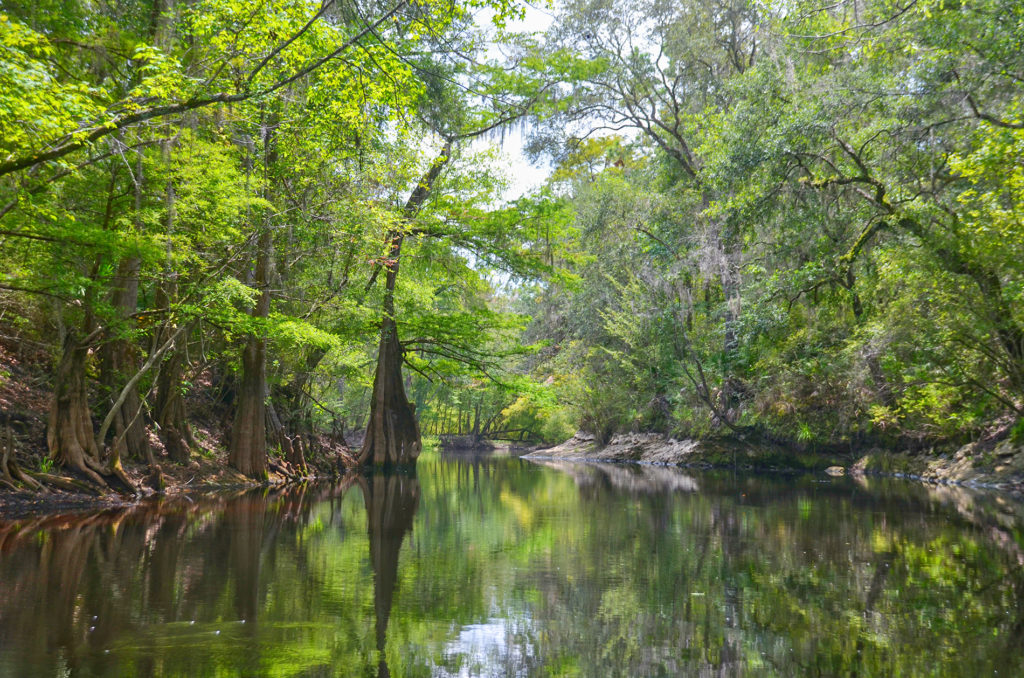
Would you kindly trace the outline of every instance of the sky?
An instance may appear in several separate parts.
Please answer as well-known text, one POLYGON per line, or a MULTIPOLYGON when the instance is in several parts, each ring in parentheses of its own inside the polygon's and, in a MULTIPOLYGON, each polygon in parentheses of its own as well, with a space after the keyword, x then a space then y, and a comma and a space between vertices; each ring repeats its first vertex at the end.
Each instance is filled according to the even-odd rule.
MULTIPOLYGON (((524 130, 519 126, 506 132, 503 138, 481 139, 474 143, 474 149, 481 150, 494 146, 499 146, 505 159, 504 170, 509 179, 509 186, 501 198, 506 201, 513 200, 541 186, 553 170, 548 163, 542 160, 539 166, 532 165, 522 152, 525 142, 524 130)), ((552 10, 543 1, 527 3, 525 17, 521 20, 509 21, 507 27, 508 32, 543 32, 549 27, 553 19, 552 10)), ((475 18, 480 27, 492 34, 495 29, 490 20, 494 11, 487 9, 479 12, 475 18)), ((496 58, 501 57, 494 48, 487 55, 496 58)))

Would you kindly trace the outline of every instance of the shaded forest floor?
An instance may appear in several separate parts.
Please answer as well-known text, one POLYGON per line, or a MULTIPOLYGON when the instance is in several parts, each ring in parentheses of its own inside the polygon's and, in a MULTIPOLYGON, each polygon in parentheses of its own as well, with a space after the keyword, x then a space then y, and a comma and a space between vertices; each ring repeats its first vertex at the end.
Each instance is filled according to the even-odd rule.
MULTIPOLYGON (((47 447, 47 423, 52 393, 52 359, 43 347, 9 337, 9 328, 0 327, 0 446, 12 446, 10 457, 19 468, 29 472, 58 473, 76 480, 85 480, 69 469, 53 469, 47 447)), ((189 420, 196 443, 187 464, 176 463, 168 458, 161 441, 151 425, 147 428, 150 445, 160 471, 160 489, 148 462, 136 459, 123 459, 125 474, 146 496, 160 490, 169 495, 202 488, 252 486, 254 482, 228 466, 226 441, 230 418, 229 406, 216 400, 208 390, 199 388, 188 397, 189 420)), ((15 491, 0 486, 0 514, 120 507, 134 503, 138 498, 130 495, 78 493, 47 487, 45 492, 15 491)), ((345 441, 335 441, 327 434, 315 434, 310 447, 306 479, 335 477, 356 464, 353 453, 345 441)), ((277 485, 297 481, 296 472, 271 455, 269 484, 277 485)))

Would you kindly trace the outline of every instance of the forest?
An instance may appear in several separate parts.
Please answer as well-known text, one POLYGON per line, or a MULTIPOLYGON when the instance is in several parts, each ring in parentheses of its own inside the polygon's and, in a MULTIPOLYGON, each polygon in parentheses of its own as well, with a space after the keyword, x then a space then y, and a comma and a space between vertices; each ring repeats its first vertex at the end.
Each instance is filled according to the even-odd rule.
POLYGON ((0 13, 0 489, 134 490, 142 472, 158 487, 165 471, 207 460, 259 482, 271 475, 297 478, 339 467, 409 465, 433 435, 554 445, 583 429, 603 442, 622 432, 655 432, 679 438, 752 437, 808 451, 873 448, 944 451, 977 440, 1024 440, 1024 6, 1017 0, 557 0, 542 5, 493 0, 4 0, 0 13), (512 154, 525 154, 547 178, 523 191, 512 154))

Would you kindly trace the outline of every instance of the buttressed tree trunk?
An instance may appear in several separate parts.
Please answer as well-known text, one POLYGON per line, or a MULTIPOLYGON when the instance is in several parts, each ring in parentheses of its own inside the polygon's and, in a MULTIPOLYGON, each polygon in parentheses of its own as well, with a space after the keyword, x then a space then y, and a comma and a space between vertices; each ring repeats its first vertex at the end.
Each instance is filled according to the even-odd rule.
POLYGON ((51 457, 56 463, 81 472, 101 486, 107 485, 97 472, 100 468, 94 437, 86 385, 86 370, 87 346, 77 338, 73 332, 69 332, 65 339, 62 356, 56 372, 47 430, 47 443, 51 457))
MULTIPOLYGON (((380 466, 413 464, 421 451, 421 438, 414 407, 408 400, 402 376, 403 350, 398 337, 395 313, 394 295, 404 234, 399 230, 388 233, 390 242, 379 350, 372 394, 370 416, 364 441, 359 457, 359 464, 371 463, 380 466)), ((449 140, 413 191, 402 212, 406 220, 411 220, 418 212, 429 196, 433 186, 450 157, 452 144, 449 140)))
POLYGON ((380 344, 371 403, 371 415, 360 456, 360 463, 370 462, 376 465, 400 465, 413 463, 419 455, 421 448, 421 438, 414 407, 408 400, 404 387, 401 370, 403 355, 393 317, 388 315, 382 323, 380 344))

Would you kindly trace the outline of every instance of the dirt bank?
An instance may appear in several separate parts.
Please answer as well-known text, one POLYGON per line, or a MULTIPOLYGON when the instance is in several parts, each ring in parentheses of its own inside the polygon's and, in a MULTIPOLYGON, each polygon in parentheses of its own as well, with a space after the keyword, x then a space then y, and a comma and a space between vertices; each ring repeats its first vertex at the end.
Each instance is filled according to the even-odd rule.
POLYGON ((754 470, 763 470, 892 475, 927 482, 989 488, 1024 494, 1024 446, 1008 441, 971 443, 951 452, 932 451, 916 453, 871 449, 846 454, 803 452, 770 445, 754 445, 730 438, 707 440, 678 440, 655 433, 615 434, 607 444, 602 445, 590 433, 578 432, 573 438, 557 446, 532 452, 524 457, 541 460, 608 462, 625 462, 692 467, 737 467, 754 470))
POLYGON ((126 475, 138 489, 138 494, 106 492, 102 494, 64 491, 49 486, 42 492, 35 491, 0 489, 0 519, 8 519, 29 515, 128 508, 156 497, 174 497, 198 492, 202 493, 259 487, 282 488, 293 485, 331 480, 342 476, 352 464, 340 455, 333 467, 321 460, 305 477, 299 478, 272 471, 266 482, 258 483, 227 466, 226 453, 194 459, 187 465, 165 463, 160 467, 165 487, 158 491, 146 484, 151 475, 146 466, 141 464, 125 464, 126 475))
MULTIPOLYGON (((0 322, 0 463, 7 463, 8 474, 0 467, 0 516, 128 507, 153 494, 175 495, 201 489, 220 489, 257 486, 255 482, 228 467, 226 444, 231 417, 230 407, 216 396, 209 373, 199 373, 196 387, 184 398, 194 443, 184 464, 171 459, 150 417, 146 414, 147 442, 155 463, 133 458, 123 458, 124 475, 136 492, 116 481, 109 487, 100 487, 75 470, 53 465, 47 445, 47 420, 52 397, 52 357, 39 345, 11 340, 14 330, 0 322)), ((298 482, 333 478, 355 464, 352 449, 343 441, 322 432, 304 435, 307 470, 298 470, 276 455, 269 459, 268 487, 298 482)), ((358 446, 359 438, 350 436, 350 444, 358 446)))

